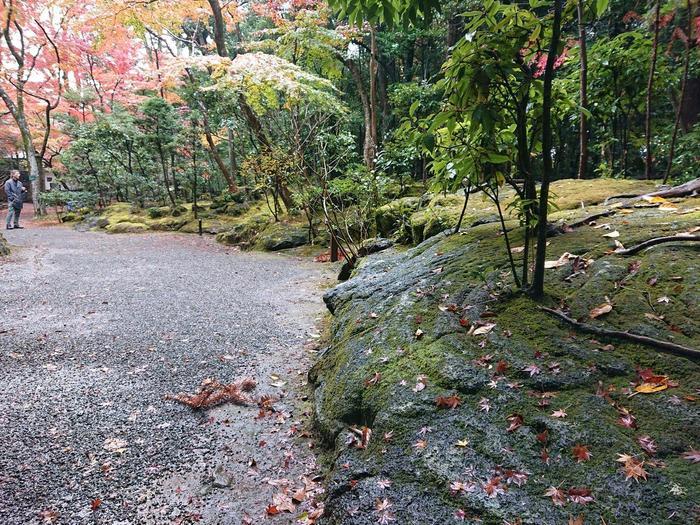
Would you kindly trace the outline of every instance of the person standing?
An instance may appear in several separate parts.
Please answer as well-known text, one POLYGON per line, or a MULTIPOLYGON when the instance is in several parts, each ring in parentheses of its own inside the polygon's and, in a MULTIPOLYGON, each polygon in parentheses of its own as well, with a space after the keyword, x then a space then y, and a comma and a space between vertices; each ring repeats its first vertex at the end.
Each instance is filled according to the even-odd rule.
POLYGON ((17 169, 10 172, 10 178, 5 182, 4 189, 8 199, 8 213, 6 223, 6 229, 24 229, 19 223, 20 214, 23 206, 24 198, 24 193, 27 191, 20 181, 20 173, 17 169))

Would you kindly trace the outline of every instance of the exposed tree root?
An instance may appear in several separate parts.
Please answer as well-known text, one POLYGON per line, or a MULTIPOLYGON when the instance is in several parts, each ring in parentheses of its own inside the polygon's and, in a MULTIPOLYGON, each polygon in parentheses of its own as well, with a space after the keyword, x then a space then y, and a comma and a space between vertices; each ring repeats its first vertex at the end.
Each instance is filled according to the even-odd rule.
POLYGON ((626 249, 619 249, 614 252, 617 254, 626 256, 635 254, 649 247, 664 243, 675 242, 686 242, 693 241, 695 242, 700 241, 700 235, 684 234, 679 235, 653 238, 634 246, 626 249))
POLYGON ((205 379, 195 394, 188 394, 182 393, 175 395, 166 395, 165 398, 184 404, 194 409, 203 409, 229 402, 241 405, 246 405, 256 403, 247 393, 256 388, 256 381, 250 378, 244 378, 233 383, 227 384, 223 384, 216 380, 212 379, 205 379))
POLYGON ((609 201, 616 199, 630 199, 623 204, 627 205, 644 198, 658 197, 663 198, 683 197, 696 193, 700 193, 700 178, 695 179, 678 186, 641 195, 630 195, 626 194, 620 195, 615 195, 607 198, 603 204, 608 205, 609 201))
POLYGON ((565 225, 565 228, 571 229, 575 229, 586 225, 590 225, 591 222, 595 221, 600 218, 612 216, 616 214, 618 210, 607 210, 589 216, 576 222, 569 224, 565 225))
POLYGON ((621 339, 653 347, 660 350, 677 355, 696 359, 700 358, 700 350, 687 347, 670 342, 660 340, 645 336, 623 331, 610 330, 579 322, 560 311, 540 306, 539 309, 548 313, 571 325, 580 331, 593 334, 602 337, 621 339))

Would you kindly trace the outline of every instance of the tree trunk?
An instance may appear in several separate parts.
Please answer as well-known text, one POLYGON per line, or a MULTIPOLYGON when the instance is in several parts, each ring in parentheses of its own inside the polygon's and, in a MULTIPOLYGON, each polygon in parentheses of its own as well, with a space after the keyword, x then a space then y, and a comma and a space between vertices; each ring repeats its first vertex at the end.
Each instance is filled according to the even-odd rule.
POLYGON ((685 47, 683 73, 681 82, 680 95, 680 101, 677 109, 671 141, 669 148, 669 157, 666 171, 663 182, 665 185, 670 177, 675 153, 675 149, 685 97, 686 88, 688 80, 693 33, 693 24, 694 20, 691 0, 687 0, 688 21, 687 32, 687 40, 685 43, 685 47))
POLYGON ((371 161, 373 157, 371 149, 371 109, 368 95, 365 89, 364 84, 360 70, 356 62, 351 59, 346 59, 345 64, 354 79, 363 110, 364 128, 363 160, 367 168, 371 170, 371 161))
POLYGON ((6 91, 0 86, 0 96, 5 104, 16 123, 21 135, 23 146, 30 170, 30 179, 32 191, 32 199, 35 215, 40 215, 39 194, 39 181, 40 173, 36 155, 36 151, 33 142, 31 132, 24 113, 21 97, 19 102, 15 103, 6 91))
POLYGON ((588 106, 587 87, 587 40, 585 20, 585 9, 584 0, 578 0, 577 8, 578 16, 578 24, 580 44, 580 102, 581 108, 579 128, 579 152, 578 179, 585 178, 588 159, 588 133, 587 110, 588 106))
POLYGON ((647 85, 645 124, 646 152, 645 167, 645 176, 647 180, 652 178, 653 172, 653 156, 651 144, 651 112, 654 80, 658 55, 658 46, 660 26, 660 0, 657 0, 654 9, 654 35, 651 56, 651 60, 647 85))
POLYGON ((377 104, 377 98, 378 55, 376 32, 376 28, 370 24, 370 50, 369 73, 369 79, 370 127, 370 150, 367 156, 369 160, 368 168, 371 170, 374 168, 376 152, 378 141, 377 131, 378 127, 377 104))
POLYGON ((218 55, 222 57, 227 57, 228 55, 225 37, 225 24, 221 7, 218 0, 208 0, 213 17, 214 27, 214 39, 218 55))
POLYGON ((238 168, 235 148, 234 141, 234 134, 232 128, 228 127, 227 130, 228 147, 229 163, 230 176, 235 185, 237 185, 236 176, 237 178, 238 168))
POLYGON ((544 75, 543 99, 542 108, 543 163, 542 182, 539 202, 537 232, 537 248, 533 280, 532 295, 541 298, 544 294, 544 278, 548 223, 549 186, 553 175, 552 156, 553 140, 551 116, 552 104, 552 82, 554 74, 554 65, 561 35, 562 0, 554 0, 554 14, 551 40, 544 75))

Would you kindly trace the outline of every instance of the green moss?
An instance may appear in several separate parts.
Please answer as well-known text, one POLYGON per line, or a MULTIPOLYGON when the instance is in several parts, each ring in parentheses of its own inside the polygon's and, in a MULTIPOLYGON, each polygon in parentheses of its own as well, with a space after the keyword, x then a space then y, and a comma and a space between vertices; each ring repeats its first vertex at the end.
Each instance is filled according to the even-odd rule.
MULTIPOLYGON (((497 223, 465 229, 461 235, 437 236, 393 259, 380 256, 366 260, 355 277, 330 294, 335 311, 330 350, 314 368, 317 418, 337 456, 333 475, 344 480, 341 464, 350 463, 355 471, 393 480, 392 493, 414 501, 430 493, 432 505, 424 512, 425 518, 441 523, 441 513, 451 516, 455 508, 471 508, 488 524, 518 517, 528 524, 563 523, 578 509, 572 503, 562 510, 541 496, 549 486, 590 487, 597 502, 585 509, 588 519, 622 524, 631 513, 647 523, 666 523, 673 512, 681 523, 692 518, 692 503, 700 496, 696 467, 679 456, 690 448, 700 448, 699 411, 691 397, 700 377, 699 363, 625 341, 598 339, 576 331, 544 312, 526 294, 514 293, 502 238, 497 223), (488 500, 481 489, 454 499, 449 493, 449 483, 473 470, 478 483, 493 476, 498 466, 526 471, 530 477, 523 487, 511 485, 507 495, 488 500), (649 434, 659 446, 656 457, 663 466, 646 457, 648 480, 638 483, 624 480, 616 454, 629 454, 646 459, 637 438, 649 434), (639 367, 667 375, 679 386, 654 394, 629 396, 639 367), (367 450, 347 449, 343 440, 346 426, 370 425, 374 435, 367 450), (479 319, 497 324, 487 336, 468 335, 468 324, 479 319), (454 410, 436 408, 436 396, 458 394, 462 404, 454 410), (536 434, 547 429, 550 464, 542 463, 536 434), (634 414, 638 429, 625 428, 618 423, 620 406, 634 414), (576 462, 571 449, 578 444, 589 446, 591 461, 576 462), (514 413, 523 415, 523 426, 509 433, 507 417, 514 413), (502 378, 496 378, 495 366, 500 359, 509 364, 502 378), (414 391, 417 375, 426 376, 426 389, 414 391), (485 413, 478 408, 481 398, 488 398, 492 409, 485 413), (413 445, 423 435, 429 446, 418 452, 413 445), (550 415, 556 409, 566 410, 567 417, 559 420, 550 415), (669 493, 672 485, 688 492, 684 497, 669 493), (453 446, 457 440, 468 439, 471 445, 464 449, 453 446), (549 392, 549 405, 539 406, 542 392, 549 392), (443 308, 450 303, 458 304, 458 314, 443 308), (541 370, 532 376, 525 368, 534 364, 541 370), (365 383, 377 373, 382 375, 376 384, 365 383), (460 325, 459 317, 468 318, 467 327, 460 325), (393 437, 389 442, 381 438, 389 431, 393 437)), ((547 306, 565 305, 574 317, 606 327, 632 331, 698 348, 700 340, 700 311, 696 303, 700 276, 696 246, 661 245, 629 258, 610 253, 615 243, 602 235, 615 229, 626 247, 649 237, 686 231, 698 223, 697 212, 677 213, 654 209, 637 209, 600 220, 610 224, 610 231, 586 226, 551 238, 547 259, 556 260, 563 252, 576 253, 594 261, 584 274, 567 279, 573 272, 571 264, 546 271, 547 306), (612 313, 595 320, 587 319, 589 310, 609 299, 615 304, 612 313), (649 319, 645 312, 664 317, 662 321, 649 319)), ((565 192, 573 209, 558 212, 567 222, 599 210, 575 206, 573 191, 578 187, 586 204, 616 193, 636 192, 627 184, 601 187, 573 184, 565 192)), ((332 493, 326 508, 350 508, 352 502, 332 493)), ((508 222, 514 247, 522 243, 522 232, 515 221, 508 222)), ((410 511, 394 498, 398 521, 411 522, 410 511)), ((357 485, 354 498, 373 497, 368 485, 357 485)), ((691 209, 687 199, 677 204, 681 211, 691 209)))
POLYGON ((140 223, 129 222, 123 221, 125 222, 119 222, 115 224, 111 224, 106 227, 107 232, 112 233, 138 233, 147 231, 149 229, 146 224, 140 223))
POLYGON ((6 240, 2 234, 0 232, 0 256, 6 256, 10 254, 10 249, 8 244, 6 240))

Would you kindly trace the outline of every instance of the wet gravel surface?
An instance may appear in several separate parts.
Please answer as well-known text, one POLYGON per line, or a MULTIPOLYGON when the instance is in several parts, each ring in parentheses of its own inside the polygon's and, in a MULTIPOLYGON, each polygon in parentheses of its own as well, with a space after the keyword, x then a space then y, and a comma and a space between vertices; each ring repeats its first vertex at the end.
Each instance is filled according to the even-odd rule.
MULTIPOLYGON (((314 475, 313 442, 301 431, 308 420, 305 381, 318 321, 323 312, 320 288, 333 282, 328 269, 307 259, 274 254, 242 253, 204 238, 168 234, 112 235, 55 227, 31 226, 26 230, 6 232, 14 254, 0 263, 0 523, 4 525, 44 523, 75 524, 234 524, 263 522, 267 504, 285 482, 292 490, 302 475, 314 475), (164 398, 167 393, 193 392, 205 377, 230 382, 246 375, 259 381, 257 392, 282 396, 273 415, 258 417, 258 407, 229 405, 199 412, 164 398)), ((296 515, 282 512, 269 523, 293 523, 296 515)))

